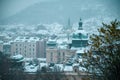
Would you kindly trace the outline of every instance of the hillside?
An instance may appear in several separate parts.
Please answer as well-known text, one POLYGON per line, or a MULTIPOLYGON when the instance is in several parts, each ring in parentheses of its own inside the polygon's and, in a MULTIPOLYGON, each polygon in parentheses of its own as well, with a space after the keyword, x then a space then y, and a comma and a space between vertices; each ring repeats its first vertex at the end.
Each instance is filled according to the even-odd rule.
POLYGON ((71 22, 77 22, 81 16, 83 20, 84 19, 87 19, 95 17, 99 17, 99 16, 103 18, 107 17, 111 17, 111 15, 115 16, 115 17, 118 15, 113 15, 117 13, 113 10, 115 12, 111 12, 108 7, 104 4, 103 3, 104 0, 99 0, 97 1, 95 0, 91 2, 91 0, 52 0, 54 1, 43 2, 37 3, 26 8, 18 13, 16 13, 16 14, 9 17, 1 21, 0 20, 0 24, 34 24, 45 23, 49 24, 52 23, 57 22, 61 24, 66 24, 69 17, 71 18, 71 22))

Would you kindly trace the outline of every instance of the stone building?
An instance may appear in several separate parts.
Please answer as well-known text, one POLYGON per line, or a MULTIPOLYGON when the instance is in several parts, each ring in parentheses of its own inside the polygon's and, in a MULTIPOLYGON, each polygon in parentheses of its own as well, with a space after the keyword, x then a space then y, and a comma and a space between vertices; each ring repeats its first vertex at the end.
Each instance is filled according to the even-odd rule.
POLYGON ((55 41, 57 40, 50 40, 52 39, 48 40, 47 45, 46 51, 46 55, 47 63, 63 63, 67 61, 67 59, 71 57, 71 56, 75 54, 75 51, 73 50, 68 49, 65 45, 62 45, 62 48, 61 45, 57 45, 59 44, 55 41), (63 46, 64 46, 64 47, 63 48, 63 46))
POLYGON ((78 30, 76 30, 73 34, 71 44, 71 46, 69 47, 74 48, 79 48, 86 47, 88 43, 88 36, 87 32, 83 29, 82 24, 83 24, 81 18, 78 24, 79 24, 78 30))

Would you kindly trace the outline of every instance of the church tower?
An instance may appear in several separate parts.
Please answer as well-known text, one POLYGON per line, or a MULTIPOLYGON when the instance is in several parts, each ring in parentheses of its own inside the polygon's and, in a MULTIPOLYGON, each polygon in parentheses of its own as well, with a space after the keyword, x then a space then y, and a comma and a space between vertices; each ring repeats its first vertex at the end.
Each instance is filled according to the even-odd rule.
POLYGON ((66 29, 71 29, 71 21, 69 17, 68 19, 66 29))
POLYGON ((81 17, 79 22, 78 26, 79 24, 78 30, 83 30, 82 25, 83 24, 82 21, 81 17))
POLYGON ((70 18, 68 20, 68 28, 70 28, 71 27, 70 18))

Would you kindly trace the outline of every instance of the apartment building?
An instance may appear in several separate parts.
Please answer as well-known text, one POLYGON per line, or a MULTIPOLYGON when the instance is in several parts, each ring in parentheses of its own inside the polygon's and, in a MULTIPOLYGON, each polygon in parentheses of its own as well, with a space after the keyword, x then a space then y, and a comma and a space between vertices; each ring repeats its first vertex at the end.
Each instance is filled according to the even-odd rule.
POLYGON ((46 58, 46 39, 43 39, 36 42, 36 49, 37 55, 36 56, 40 58, 46 58))
POLYGON ((18 37, 12 42, 11 43, 11 54, 13 55, 20 54, 24 56, 24 57, 31 58, 37 58, 41 57, 37 55, 44 54, 46 53, 42 53, 43 51, 42 52, 38 49, 42 48, 40 47, 41 45, 43 50, 46 50, 44 49, 45 47, 45 46, 41 44, 36 44, 39 43, 41 40, 39 38, 35 37, 18 37))

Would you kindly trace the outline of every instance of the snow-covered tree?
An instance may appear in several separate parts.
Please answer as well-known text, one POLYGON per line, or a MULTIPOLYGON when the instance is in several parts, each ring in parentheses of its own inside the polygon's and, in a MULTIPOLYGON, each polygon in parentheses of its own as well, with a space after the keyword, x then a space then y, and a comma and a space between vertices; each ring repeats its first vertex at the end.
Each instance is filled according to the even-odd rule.
POLYGON ((24 75, 23 74, 22 66, 19 64, 22 64, 18 62, 20 61, 16 62, 18 61, 13 61, 10 57, 10 56, 1 52, 0 53, 0 80, 21 80, 25 79, 24 75))
POLYGON ((89 73, 91 73, 93 75, 92 78, 97 78, 101 80, 103 79, 104 80, 120 80, 120 22, 116 20, 114 21, 113 21, 109 24, 107 24, 103 23, 101 28, 98 29, 99 34, 97 35, 95 34, 91 35, 90 40, 91 44, 90 42, 90 48, 86 53, 84 57, 86 57, 87 60, 84 65, 87 69, 89 73))

